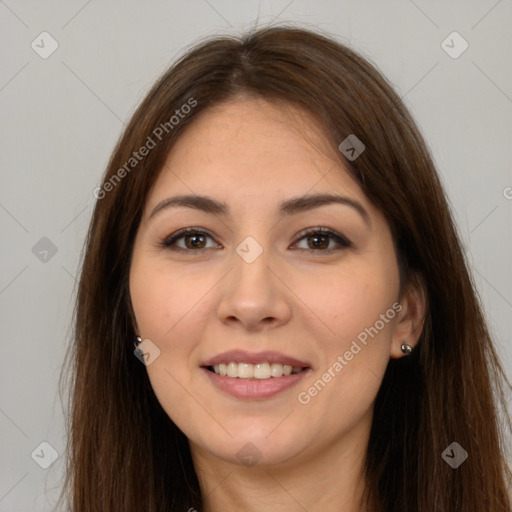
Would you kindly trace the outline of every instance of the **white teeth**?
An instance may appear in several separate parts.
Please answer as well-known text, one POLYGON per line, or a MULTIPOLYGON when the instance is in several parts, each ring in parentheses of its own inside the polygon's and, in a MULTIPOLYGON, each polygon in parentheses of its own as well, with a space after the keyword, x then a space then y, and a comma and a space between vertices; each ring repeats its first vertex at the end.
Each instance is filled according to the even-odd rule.
POLYGON ((279 377, 283 375, 283 365, 282 365, 278 363, 272 363, 270 366, 270 373, 272 377, 279 377))
POLYGON ((232 377, 238 377, 238 367, 237 363, 233 362, 232 362, 227 365, 227 376, 232 377))
POLYGON ((268 379, 272 377, 280 377, 298 373, 304 369, 301 367, 293 367, 290 365, 283 365, 279 363, 271 363, 265 362, 256 364, 231 362, 229 363, 223 363, 213 366, 214 372, 219 375, 226 376, 234 378, 249 379, 253 378, 258 379, 268 379))
POLYGON ((251 364, 243 363, 239 363, 238 366, 238 377, 241 378, 252 378, 254 374, 254 366, 251 364))
POLYGON ((270 370, 270 364, 268 363, 261 363, 254 365, 254 378, 261 379, 266 379, 270 378, 271 375, 270 370))

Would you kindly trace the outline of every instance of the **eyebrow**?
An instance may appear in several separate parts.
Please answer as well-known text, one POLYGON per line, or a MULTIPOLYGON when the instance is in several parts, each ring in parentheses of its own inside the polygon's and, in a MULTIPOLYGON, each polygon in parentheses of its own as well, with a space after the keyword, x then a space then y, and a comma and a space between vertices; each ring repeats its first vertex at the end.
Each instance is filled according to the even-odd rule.
MULTIPOLYGON (((323 206, 331 204, 340 204, 351 207, 357 211, 368 225, 371 226, 371 222, 370 217, 366 209, 357 201, 351 198, 345 196, 329 194, 319 194, 295 197, 280 203, 278 213, 285 216, 304 212, 323 206)), ((230 216, 229 208, 226 204, 208 196, 196 195, 179 195, 166 198, 157 204, 149 216, 148 220, 152 219, 158 213, 166 209, 174 207, 186 207, 217 215, 230 216)))

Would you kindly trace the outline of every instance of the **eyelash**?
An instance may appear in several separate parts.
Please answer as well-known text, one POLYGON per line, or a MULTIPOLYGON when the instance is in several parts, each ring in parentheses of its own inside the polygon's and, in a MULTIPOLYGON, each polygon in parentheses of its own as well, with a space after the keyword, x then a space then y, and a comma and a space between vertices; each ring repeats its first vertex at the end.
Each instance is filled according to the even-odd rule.
MULTIPOLYGON (((352 243, 344 236, 329 228, 320 228, 309 228, 299 233, 299 237, 295 243, 296 243, 308 237, 316 235, 328 236, 332 240, 338 243, 341 247, 328 249, 298 249, 308 251, 330 253, 337 250, 340 250, 352 247, 352 243)), ((160 245, 164 248, 178 252, 196 252, 200 253, 209 248, 190 249, 178 247, 175 245, 176 241, 191 235, 199 235, 212 238, 210 234, 207 232, 197 228, 185 228, 165 238, 160 245)))

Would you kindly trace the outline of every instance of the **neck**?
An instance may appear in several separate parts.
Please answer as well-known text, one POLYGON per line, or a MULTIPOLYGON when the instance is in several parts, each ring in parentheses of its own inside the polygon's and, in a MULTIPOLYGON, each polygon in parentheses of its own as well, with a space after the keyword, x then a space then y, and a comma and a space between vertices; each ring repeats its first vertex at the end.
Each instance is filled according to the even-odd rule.
POLYGON ((368 432, 362 435, 360 430, 349 434, 343 439, 315 451, 314 456, 307 450, 282 464, 262 466, 246 466, 225 461, 191 443, 191 451, 203 498, 204 512, 215 512, 229 510, 243 510, 249 512, 269 512, 277 509, 281 512, 295 512, 302 510, 309 512, 365 512, 360 503, 365 484, 363 472, 363 464, 367 446, 368 432))

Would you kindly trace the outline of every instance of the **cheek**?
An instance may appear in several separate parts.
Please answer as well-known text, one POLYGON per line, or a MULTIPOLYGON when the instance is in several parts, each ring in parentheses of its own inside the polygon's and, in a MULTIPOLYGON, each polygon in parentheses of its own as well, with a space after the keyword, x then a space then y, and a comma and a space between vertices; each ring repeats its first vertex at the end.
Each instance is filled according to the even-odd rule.
POLYGON ((324 419, 332 429, 340 428, 337 422, 342 418, 348 423, 357 422, 370 407, 378 391, 389 360, 391 337, 397 313, 393 308, 398 292, 397 280, 399 271, 387 262, 377 258, 373 261, 355 261, 343 269, 316 280, 314 291, 308 295, 308 305, 328 328, 329 335, 322 339, 323 363, 314 379, 307 384, 312 387, 301 389, 303 402, 310 399, 311 410, 322 411, 328 409, 331 414, 324 419))
POLYGON ((149 265, 145 265, 134 262, 130 277, 130 293, 133 307, 141 335, 165 343, 171 340, 184 324, 192 328, 196 323, 190 322, 191 314, 197 319, 205 302, 204 296, 207 290, 213 286, 214 281, 206 275, 189 275, 175 270, 171 272, 164 264, 160 265, 156 262, 149 265))
POLYGON ((154 271, 143 269, 139 269, 135 264, 130 280, 130 292, 132 304, 136 319, 140 335, 145 338, 149 338, 153 340, 160 339, 165 331, 163 330, 165 325, 170 323, 169 312, 172 311, 178 301, 175 293, 171 293, 172 287, 163 276, 154 271))
POLYGON ((382 261, 371 264, 355 260, 341 269, 318 273, 312 280, 311 275, 297 278, 297 295, 303 299, 305 311, 309 310, 308 317, 312 317, 311 311, 326 335, 325 339, 330 351, 334 350, 338 353, 343 349, 347 350, 352 340, 356 339, 362 333, 361 338, 364 338, 364 333, 378 321, 378 329, 381 339, 389 334, 391 330, 391 321, 382 323, 379 319, 392 305, 396 298, 397 288, 395 279, 397 271, 382 261))
MULTIPOLYGON (((163 264, 153 261, 149 264, 141 259, 133 261, 130 277, 130 291, 132 303, 141 337, 150 339, 159 349, 159 355, 146 369, 154 392, 166 413, 182 430, 189 432, 196 428, 192 419, 197 417, 197 401, 184 399, 184 393, 193 387, 192 376, 197 369, 193 367, 194 349, 204 333, 203 320, 206 314, 204 297, 208 283, 176 271, 170 273, 163 264)), ((195 392, 194 396, 202 403, 207 401, 195 392)))

